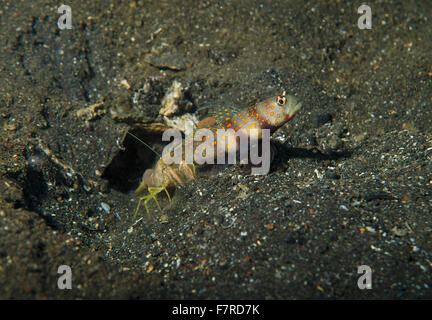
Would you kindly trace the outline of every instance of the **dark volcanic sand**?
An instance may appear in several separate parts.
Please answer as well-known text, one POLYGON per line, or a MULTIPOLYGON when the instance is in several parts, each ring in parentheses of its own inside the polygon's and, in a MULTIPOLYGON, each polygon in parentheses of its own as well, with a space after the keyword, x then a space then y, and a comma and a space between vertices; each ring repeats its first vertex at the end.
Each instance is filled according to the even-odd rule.
POLYGON ((431 1, 378 1, 371 3, 373 18, 371 31, 357 28, 359 2, 355 1, 230 1, 68 1, 73 13, 73 30, 58 29, 57 1, 5 1, 0 7, 0 298, 146 298, 254 298, 276 299, 299 298, 431 298, 432 272, 432 134, 432 58, 431 1), (268 176, 249 176, 245 167, 234 166, 172 190, 173 205, 161 194, 162 213, 150 202, 151 219, 142 208, 137 218, 133 217, 138 198, 133 193, 144 170, 153 164, 154 156, 143 146, 124 134, 129 129, 154 146, 158 136, 138 127, 140 123, 156 122, 161 100, 175 79, 186 88, 182 103, 189 112, 203 105, 229 103, 243 108, 285 89, 302 100, 303 110, 273 136, 278 153, 268 176), (64 264, 72 267, 73 290, 57 289, 57 268, 64 264), (358 266, 369 265, 373 271, 371 291, 358 289, 358 266), (89 121, 76 115, 77 111, 100 102, 99 114, 89 121))

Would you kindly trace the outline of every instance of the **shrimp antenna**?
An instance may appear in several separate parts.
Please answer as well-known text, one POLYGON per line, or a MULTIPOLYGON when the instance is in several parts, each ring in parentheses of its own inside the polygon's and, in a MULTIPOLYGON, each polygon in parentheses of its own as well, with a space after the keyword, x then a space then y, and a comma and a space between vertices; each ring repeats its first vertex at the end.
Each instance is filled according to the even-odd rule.
MULTIPOLYGON (((148 148, 159 157, 161 157, 161 155, 146 143, 139 138, 135 135, 127 131, 127 135, 128 134, 138 141, 140 142, 148 148)), ((106 118, 102 118, 103 121, 109 122, 106 118)), ((108 91, 111 92, 113 90, 112 88, 108 91)), ((103 101, 102 99, 102 103, 103 105, 103 101)))
POLYGON ((146 143, 135 135, 131 133, 128 130, 127 134, 128 134, 143 144, 153 152, 159 157, 161 157, 161 155, 146 143))

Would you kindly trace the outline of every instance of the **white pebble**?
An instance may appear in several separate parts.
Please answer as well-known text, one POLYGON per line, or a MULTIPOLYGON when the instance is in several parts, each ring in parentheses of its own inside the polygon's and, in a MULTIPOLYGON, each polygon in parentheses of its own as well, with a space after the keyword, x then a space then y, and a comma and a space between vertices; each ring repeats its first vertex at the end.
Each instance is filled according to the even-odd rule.
POLYGON ((100 203, 102 204, 100 204, 102 208, 106 213, 110 213, 110 206, 107 204, 103 202, 100 203))

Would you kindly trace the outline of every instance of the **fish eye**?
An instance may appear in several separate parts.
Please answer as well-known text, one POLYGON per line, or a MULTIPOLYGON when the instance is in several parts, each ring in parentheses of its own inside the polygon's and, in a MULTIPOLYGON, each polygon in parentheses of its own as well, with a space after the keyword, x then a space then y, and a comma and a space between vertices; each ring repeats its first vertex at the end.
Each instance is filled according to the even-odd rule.
POLYGON ((280 106, 282 106, 286 104, 286 97, 284 96, 278 96, 276 99, 277 104, 280 106))

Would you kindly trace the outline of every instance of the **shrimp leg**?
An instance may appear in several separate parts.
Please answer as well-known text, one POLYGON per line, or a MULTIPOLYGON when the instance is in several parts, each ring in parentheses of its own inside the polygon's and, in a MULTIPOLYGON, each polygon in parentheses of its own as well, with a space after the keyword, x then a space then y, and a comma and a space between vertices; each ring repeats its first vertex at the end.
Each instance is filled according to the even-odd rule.
POLYGON ((138 212, 142 201, 144 201, 144 204, 147 212, 150 217, 150 213, 147 204, 151 199, 154 199, 160 211, 162 211, 160 206, 157 200, 156 195, 162 191, 163 190, 168 193, 165 187, 148 187, 149 194, 145 196, 140 197, 137 207, 135 211, 134 218, 135 218, 138 212))

